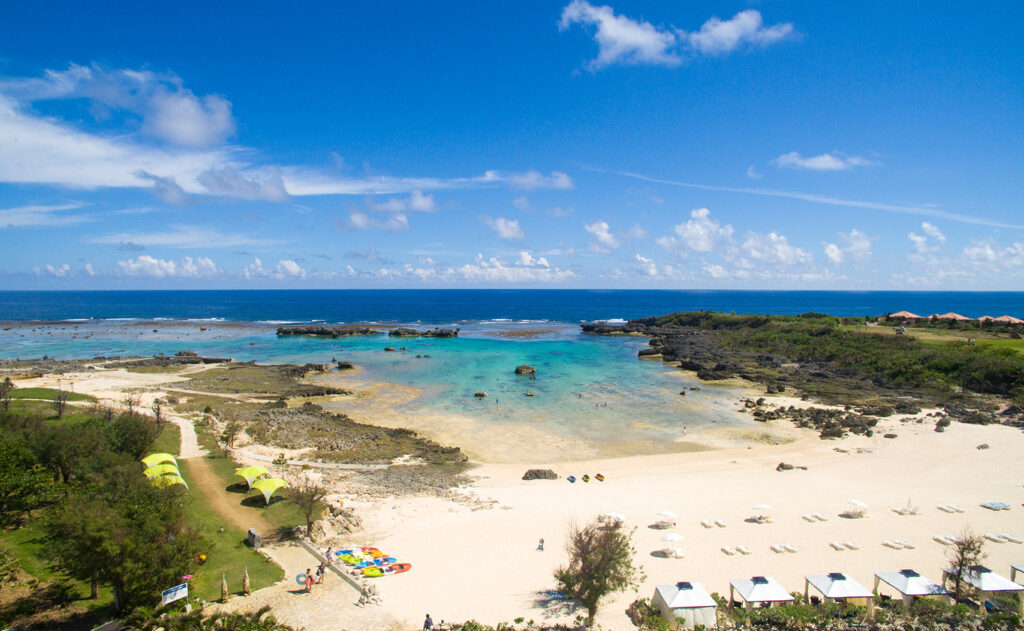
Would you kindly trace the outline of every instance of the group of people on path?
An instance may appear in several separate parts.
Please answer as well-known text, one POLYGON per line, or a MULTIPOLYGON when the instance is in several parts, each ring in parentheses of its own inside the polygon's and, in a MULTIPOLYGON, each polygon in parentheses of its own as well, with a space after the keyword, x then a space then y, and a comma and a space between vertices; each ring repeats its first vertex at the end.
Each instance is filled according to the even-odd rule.
POLYGON ((311 587, 315 584, 321 584, 323 583, 327 573, 326 567, 326 563, 321 563, 314 574, 310 568, 306 569, 304 584, 306 593, 311 593, 311 587))

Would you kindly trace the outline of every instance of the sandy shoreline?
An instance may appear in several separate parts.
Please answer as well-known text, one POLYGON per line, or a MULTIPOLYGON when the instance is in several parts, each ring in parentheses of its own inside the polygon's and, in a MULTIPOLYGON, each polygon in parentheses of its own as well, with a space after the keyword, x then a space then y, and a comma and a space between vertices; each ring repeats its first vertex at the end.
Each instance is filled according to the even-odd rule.
MULTIPOLYGON (((709 591, 727 592, 729 579, 771 574, 790 591, 803 591, 803 574, 843 571, 870 587, 873 572, 912 568, 936 580, 944 563, 945 548, 931 539, 935 535, 955 535, 968 526, 977 533, 1006 532, 1024 537, 1023 432, 1010 427, 955 424, 936 434, 933 419, 916 422, 927 410, 916 416, 882 418, 873 438, 854 436, 841 440, 823 440, 782 420, 763 424, 767 435, 784 436, 792 441, 774 445, 728 437, 716 445, 706 436, 693 437, 719 449, 601 459, 581 448, 582 459, 549 458, 540 435, 488 427, 494 445, 519 441, 535 447, 508 463, 481 464, 470 473, 478 480, 465 493, 493 502, 493 508, 424 496, 373 499, 347 494, 343 480, 336 490, 363 520, 364 530, 338 543, 376 546, 414 565, 412 571, 376 582, 384 604, 380 609, 356 608, 351 593, 309 598, 291 593, 286 582, 255 598, 233 600, 228 607, 249 608, 270 601, 282 621, 317 629, 376 629, 393 622, 400 628, 417 628, 428 611, 436 621, 476 619, 489 625, 517 618, 570 621, 574 614, 541 602, 543 593, 553 588, 552 570, 564 560, 563 543, 570 521, 584 522, 605 511, 624 512, 647 577, 638 593, 619 594, 605 600, 597 622, 607 629, 633 629, 623 611, 636 596, 650 597, 656 584, 690 580, 701 582, 709 591), (686 558, 675 560, 652 557, 664 532, 648 528, 662 509, 675 512, 686 558), (868 519, 849 520, 838 517, 850 499, 862 500, 872 507, 868 519), (773 506, 774 525, 744 523, 760 502, 773 506), (523 482, 522 473, 529 467, 553 468, 560 480, 523 482), (605 474, 605 482, 567 483, 565 475, 605 474), (906 505, 908 498, 921 509, 916 516, 898 516, 889 507, 906 505), (914 543, 915 550, 890 550, 881 541, 896 538, 914 543), (837 552, 828 547, 831 540, 856 542, 861 550, 837 552), (1013 504, 1012 511, 991 512, 978 505, 991 500, 1013 504), (750 556, 722 554, 722 546, 750 547, 750 556), (777 554, 768 549, 773 543, 794 545, 800 552, 777 554), (959 504, 966 512, 950 515, 935 508, 939 504, 959 504), (775 471, 779 461, 807 467, 807 471, 775 471), (821 512, 829 521, 808 524, 802 513, 821 512), (705 529, 699 522, 719 519, 728 527, 705 529), (547 544, 544 552, 535 550, 541 536, 547 544)), ((75 381, 75 390, 118 402, 127 390, 147 389, 147 399, 174 385, 177 376, 109 370, 61 376, 75 381)), ((1024 545, 987 543, 987 567, 1007 575, 1010 563, 1024 562, 1024 545)), ((436 415, 422 421, 438 424, 437 433, 460 445, 459 437, 474 433, 471 420, 436 415)), ((363 394, 368 412, 382 412, 411 393, 396 391, 363 394)), ((23 381, 22 386, 54 386, 55 376, 23 381)), ((769 397, 775 405, 809 405, 792 397, 769 397)), ((398 415, 367 420, 399 426, 408 420, 398 415)), ((288 563, 302 565, 301 554, 288 563)))

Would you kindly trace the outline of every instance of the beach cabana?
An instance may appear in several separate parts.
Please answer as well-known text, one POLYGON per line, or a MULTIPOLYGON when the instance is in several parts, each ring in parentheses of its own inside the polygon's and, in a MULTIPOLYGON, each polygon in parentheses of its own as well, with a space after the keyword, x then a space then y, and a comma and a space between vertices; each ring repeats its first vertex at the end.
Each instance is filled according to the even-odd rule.
POLYGON ((972 319, 953 312, 946 312, 948 313, 932 316, 938 320, 949 321, 968 321, 972 319))
POLYGON ((860 606, 866 606, 870 612, 872 607, 874 594, 857 581, 839 572, 820 575, 805 575, 805 589, 804 593, 805 601, 809 599, 809 590, 812 585, 822 596, 825 600, 850 604, 860 606))
POLYGON ((1003 315, 992 319, 993 323, 994 322, 1006 324, 1024 324, 1024 320, 1019 319, 1008 315, 1003 315))
POLYGON ((744 608, 749 609, 755 605, 768 606, 778 603, 792 602, 794 598, 772 577, 755 576, 749 579, 734 579, 730 581, 730 609, 735 601, 735 595, 739 595, 744 603, 744 608))
POLYGON ((678 582, 673 585, 657 585, 651 602, 660 612, 663 619, 667 621, 672 628, 692 629, 697 625, 702 625, 706 628, 717 628, 717 604, 701 584, 689 582, 678 582), (683 619, 679 623, 676 619, 683 619))
POLYGON ((168 463, 161 463, 149 467, 143 471, 144 475, 149 478, 156 478, 154 477, 170 474, 179 474, 179 470, 174 464, 168 463))
POLYGON ((271 497, 275 491, 287 485, 286 481, 280 478, 263 478, 252 483, 251 487, 260 491, 264 496, 266 504, 269 505, 271 497))
POLYGON ((910 606, 916 597, 941 597, 945 599, 950 593, 941 586, 929 579, 919 575, 916 571, 908 569, 895 572, 876 572, 873 591, 877 597, 881 581, 885 583, 901 594, 903 606, 910 606))
MULTIPOLYGON (((1017 598, 1018 613, 1024 616, 1024 586, 993 572, 989 569, 980 565, 973 565, 966 569, 961 574, 963 582, 975 588, 979 593, 982 601, 989 599, 995 593, 1013 595, 1017 598)), ((948 585, 955 577, 955 569, 948 568, 943 571, 943 584, 948 585)))
POLYGON ((173 473, 174 474, 163 475, 155 477, 151 481, 153 485, 159 488, 163 488, 179 484, 188 488, 187 484, 179 474, 173 473))
POLYGON ((235 474, 241 477, 246 481, 247 485, 250 489, 253 487, 253 482, 258 478, 269 473, 267 468, 260 466, 247 466, 236 469, 235 474))
POLYGON ((888 320, 917 320, 921 319, 921 316, 905 310, 888 315, 888 320))
POLYGON ((172 455, 168 453, 153 453, 141 459, 141 461, 147 468, 157 464, 166 463, 171 463, 176 465, 176 458, 172 455))

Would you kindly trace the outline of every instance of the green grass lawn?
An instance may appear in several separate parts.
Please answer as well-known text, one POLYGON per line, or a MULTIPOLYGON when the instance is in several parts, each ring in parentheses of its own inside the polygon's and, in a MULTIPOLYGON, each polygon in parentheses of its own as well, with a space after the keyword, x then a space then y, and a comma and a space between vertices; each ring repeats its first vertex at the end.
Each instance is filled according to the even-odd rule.
MULTIPOLYGON (((56 397, 58 390, 47 388, 15 388, 12 393, 12 399, 41 399, 51 401, 56 397)), ((95 397, 89 395, 65 391, 68 396, 68 401, 96 401, 95 397)))
POLYGON ((165 423, 161 431, 150 450, 151 453, 169 453, 176 456, 179 455, 180 443, 180 428, 176 425, 172 423, 165 423))

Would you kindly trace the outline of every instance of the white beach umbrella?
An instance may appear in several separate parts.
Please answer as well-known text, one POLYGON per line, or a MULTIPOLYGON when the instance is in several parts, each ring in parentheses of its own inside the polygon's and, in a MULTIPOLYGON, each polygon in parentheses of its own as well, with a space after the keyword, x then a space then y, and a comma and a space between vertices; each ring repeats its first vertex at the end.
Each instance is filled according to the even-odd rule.
POLYGON ((661 541, 666 542, 676 542, 680 541, 684 538, 677 533, 667 533, 660 538, 661 541))
POLYGON ((773 509, 770 505, 766 504, 759 504, 752 507, 755 510, 761 510, 765 511, 773 509))
POLYGON ((677 518, 677 515, 673 512, 668 510, 658 511, 657 515, 673 519, 677 518))
POLYGON ((863 508, 868 508, 868 505, 862 501, 855 499, 851 499, 847 501, 849 504, 857 506, 863 508))

